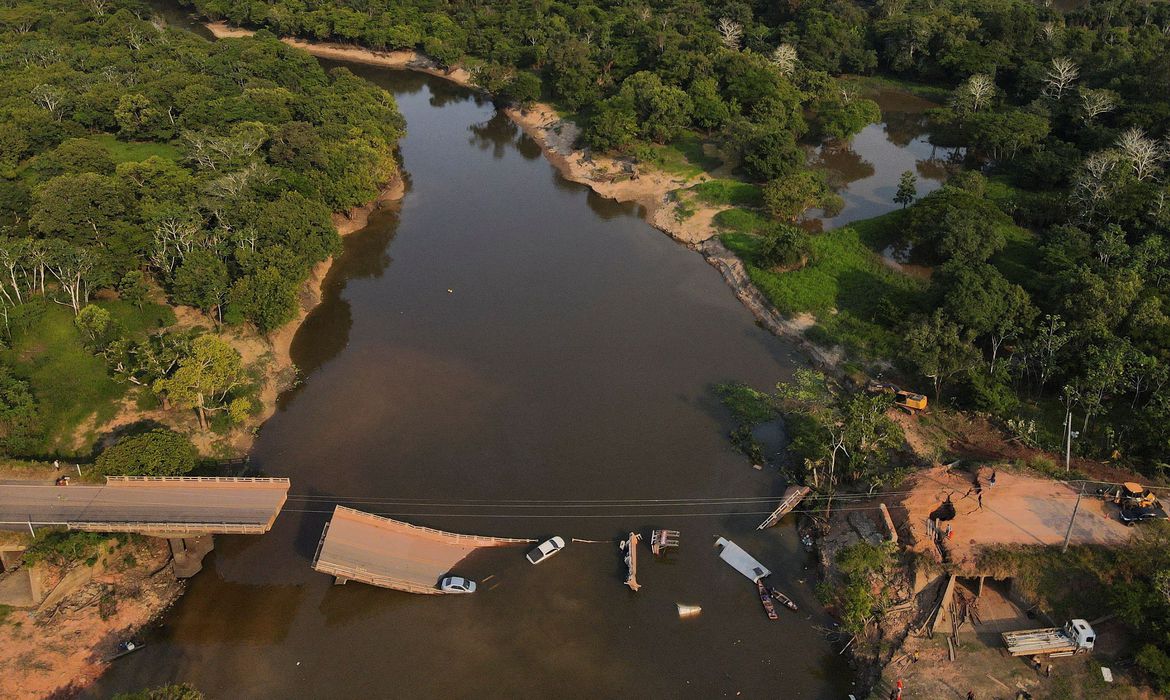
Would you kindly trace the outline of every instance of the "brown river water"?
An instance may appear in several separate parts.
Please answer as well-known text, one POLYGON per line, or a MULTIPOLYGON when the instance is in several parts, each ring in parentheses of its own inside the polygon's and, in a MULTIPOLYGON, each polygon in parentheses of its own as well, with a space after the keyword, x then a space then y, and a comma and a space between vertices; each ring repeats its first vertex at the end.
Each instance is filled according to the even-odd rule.
POLYGON ((816 603, 812 565, 790 521, 763 533, 754 529, 784 487, 773 468, 757 471, 729 445, 730 417, 717 401, 712 385, 734 378, 767 389, 803 363, 790 345, 758 328, 716 272, 698 256, 642 222, 635 207, 615 204, 559 177, 532 140, 472 93, 429 76, 352 65, 355 72, 393 91, 409 125, 401 150, 409 182, 406 197, 349 238, 325 285, 325 298, 297 334, 292 353, 304 376, 259 434, 252 461, 265 474, 291 477, 293 495, 271 533, 261 537, 222 537, 177 605, 144 635, 145 649, 117 661, 92 692, 97 696, 175 681, 190 681, 212 698, 441 697, 696 697, 845 698, 852 676, 822 629, 832 624, 816 603), (523 547, 478 552, 457 569, 482 583, 472 596, 418 596, 351 583, 341 587, 309 566, 328 513, 336 502, 442 529, 493 536, 586 538, 537 568, 525 562, 523 547), (771 582, 794 598, 802 610, 768 622, 751 583, 717 558, 711 544, 718 535, 734 539, 774 571, 771 582), (660 563, 642 551, 638 594, 625 589, 617 537, 654 526, 681 530, 682 548, 660 563), (728 503, 622 504, 623 499, 746 499, 728 503), (699 618, 680 621, 675 604, 702 605, 699 618), (568 508, 533 501, 596 500, 568 508))

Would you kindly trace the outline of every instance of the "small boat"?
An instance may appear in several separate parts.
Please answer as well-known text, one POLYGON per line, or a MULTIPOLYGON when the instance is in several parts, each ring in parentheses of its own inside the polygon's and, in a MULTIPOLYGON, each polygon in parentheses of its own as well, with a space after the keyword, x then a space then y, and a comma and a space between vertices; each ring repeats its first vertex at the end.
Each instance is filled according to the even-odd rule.
POLYGON ((793 611, 798 611, 798 606, 789 597, 773 587, 769 589, 769 592, 772 597, 786 607, 793 611))
POLYGON ((678 613, 680 619, 684 619, 693 618, 699 616, 701 612, 701 606, 687 604, 677 603, 678 613))
POLYGON ((778 620, 778 615, 770 595, 761 580, 756 582, 761 602, 767 615, 770 620, 778 620))
POLYGON ((110 662, 114 660, 130 654, 143 648, 146 644, 142 643, 137 643, 133 641, 124 641, 117 646, 117 653, 107 658, 105 662, 110 662))

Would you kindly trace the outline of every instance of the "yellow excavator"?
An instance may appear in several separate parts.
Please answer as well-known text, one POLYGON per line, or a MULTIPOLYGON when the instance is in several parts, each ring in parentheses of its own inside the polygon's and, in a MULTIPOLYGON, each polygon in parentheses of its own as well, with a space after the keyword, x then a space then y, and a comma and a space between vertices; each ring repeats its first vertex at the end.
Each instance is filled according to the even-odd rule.
POLYGON ((894 396, 894 404, 911 414, 925 410, 928 404, 927 396, 903 389, 895 384, 873 381, 866 388, 871 393, 886 393, 894 396))
POLYGON ((1105 499, 1114 502, 1119 508, 1119 519, 1127 525, 1131 525, 1148 520, 1167 518, 1167 514, 1156 495, 1149 489, 1135 482, 1125 482, 1114 490, 1108 489, 1102 490, 1102 494, 1105 499))

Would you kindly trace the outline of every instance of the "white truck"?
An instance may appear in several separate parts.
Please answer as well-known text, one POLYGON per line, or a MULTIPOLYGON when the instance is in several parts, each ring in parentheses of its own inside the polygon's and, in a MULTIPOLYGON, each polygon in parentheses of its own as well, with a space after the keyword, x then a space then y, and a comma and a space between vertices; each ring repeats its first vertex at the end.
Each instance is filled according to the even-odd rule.
POLYGON ((1045 628, 1002 633, 1002 638, 1011 656, 1025 656, 1044 655, 1055 657, 1091 652, 1094 646, 1096 634, 1088 623, 1082 619, 1073 619, 1062 628, 1045 628))

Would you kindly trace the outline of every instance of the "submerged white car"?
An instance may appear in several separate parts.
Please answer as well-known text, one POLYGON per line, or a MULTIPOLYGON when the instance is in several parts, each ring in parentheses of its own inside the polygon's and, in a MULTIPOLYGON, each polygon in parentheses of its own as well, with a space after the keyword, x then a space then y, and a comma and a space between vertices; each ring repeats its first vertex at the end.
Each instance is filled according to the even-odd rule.
POLYGON ((439 589, 447 593, 474 593, 476 590, 476 582, 459 576, 448 576, 440 580, 439 589))
POLYGON ((562 550, 566 546, 564 541, 560 536, 555 536, 550 539, 542 543, 528 553, 526 556, 529 562, 534 565, 542 562, 562 550))

